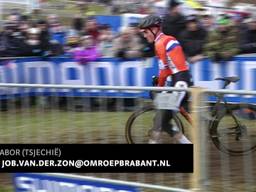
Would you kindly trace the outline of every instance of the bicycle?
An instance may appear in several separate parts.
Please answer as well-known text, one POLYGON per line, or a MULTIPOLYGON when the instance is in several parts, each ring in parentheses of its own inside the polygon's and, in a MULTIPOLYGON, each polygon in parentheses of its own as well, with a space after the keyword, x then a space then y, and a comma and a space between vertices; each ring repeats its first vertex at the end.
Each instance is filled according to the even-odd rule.
MULTIPOLYGON (((242 155, 256 150, 256 105, 250 104, 231 104, 227 102, 223 95, 219 94, 214 94, 217 98, 216 102, 211 108, 209 119, 207 119, 210 137, 214 145, 221 151, 228 154, 233 155, 242 155), (243 117, 240 113, 245 111, 249 112, 255 115, 255 118, 249 119, 243 117)), ((155 107, 151 104, 140 109, 134 112, 128 119, 126 123, 125 132, 126 140, 129 144, 144 143, 148 143, 149 138, 152 126, 155 107), (143 118, 143 121, 140 119, 143 118)), ((178 112, 174 113, 172 121, 173 127, 177 127, 184 135, 186 124, 184 120, 191 126, 192 122, 191 116, 182 106, 178 112)), ((238 77, 225 77, 223 78, 217 78, 214 80, 220 80, 224 81, 223 90, 232 82, 234 83, 240 80, 238 77)), ((163 133, 163 137, 170 141, 169 135, 163 133)))

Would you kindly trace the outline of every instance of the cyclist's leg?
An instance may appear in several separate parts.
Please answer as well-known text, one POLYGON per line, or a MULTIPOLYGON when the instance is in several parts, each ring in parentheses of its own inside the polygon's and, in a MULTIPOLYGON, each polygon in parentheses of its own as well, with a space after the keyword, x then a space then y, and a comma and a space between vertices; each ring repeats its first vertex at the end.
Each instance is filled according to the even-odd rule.
MULTIPOLYGON (((188 93, 184 92, 186 91, 179 91, 181 92, 174 91, 176 92, 172 92, 177 95, 178 107, 183 106, 186 110, 187 106, 188 93)), ((191 143, 181 131, 179 132, 174 132, 173 135, 174 139, 179 143, 185 144, 187 143, 191 143)), ((174 85, 174 87, 181 88, 188 88, 189 86, 189 84, 185 81, 177 81, 174 85)))
MULTIPOLYGON (((151 135, 151 139, 150 139, 149 143, 161 143, 161 132, 164 131, 166 132, 172 137, 179 143, 191 143, 182 133, 182 132, 176 130, 180 130, 176 128, 171 124, 170 123, 174 112, 170 110, 158 110, 156 113, 154 120, 154 124, 151 135)), ((172 84, 170 85, 176 87, 181 88, 187 88, 193 84, 190 82, 191 78, 190 74, 185 72, 185 73, 176 74, 178 75, 172 79, 172 84), (181 80, 176 81, 178 80, 177 79, 183 79, 181 80)), ((177 105, 179 106, 183 104, 187 100, 188 96, 188 95, 185 91, 181 91, 177 92, 172 92, 178 97, 177 101, 178 101, 177 105)))
POLYGON ((172 139, 173 138, 175 141, 175 143, 191 143, 183 134, 180 129, 173 126, 170 122, 173 117, 173 114, 174 112, 170 110, 157 110, 154 120, 154 124, 150 137, 149 143, 161 143, 163 142, 161 138, 162 137, 161 133, 164 132, 168 133, 172 139))
MULTIPOLYGON (((169 134, 171 136, 170 137, 174 138, 176 142, 181 143, 187 143, 188 141, 184 140, 187 138, 180 132, 179 128, 173 127, 174 126, 170 123, 173 117, 173 115, 174 111, 170 110, 157 110, 156 114, 154 118, 153 128, 151 132, 149 143, 161 143, 161 132, 163 132, 163 131, 169 134)), ((186 96, 186 92, 184 91, 180 92, 173 92, 173 94, 176 94, 178 103, 176 104, 179 106, 180 106, 186 96)), ((182 81, 179 81, 174 84, 174 87, 182 88, 186 88, 188 87, 186 82, 182 81)))
POLYGON ((153 126, 150 137, 149 143, 161 143, 161 132, 165 131, 166 132, 169 134, 173 135, 171 129, 172 131, 172 125, 168 122, 172 119, 173 115, 171 110, 158 110, 157 109, 156 114, 153 120, 153 126))

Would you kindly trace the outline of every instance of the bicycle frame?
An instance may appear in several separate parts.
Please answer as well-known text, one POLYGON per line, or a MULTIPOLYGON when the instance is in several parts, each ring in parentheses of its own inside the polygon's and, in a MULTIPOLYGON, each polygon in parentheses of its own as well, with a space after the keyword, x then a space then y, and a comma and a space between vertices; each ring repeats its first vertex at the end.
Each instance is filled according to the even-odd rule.
MULTIPOLYGON (((232 111, 228 105, 228 103, 224 97, 223 95, 219 94, 215 94, 217 98, 217 101, 214 107, 214 110, 212 112, 212 117, 217 117, 218 119, 218 115, 220 112, 219 107, 222 106, 224 106, 224 109, 228 111, 234 119, 238 125, 241 125, 240 121, 238 119, 232 112, 232 111), (223 105, 222 103, 223 100, 223 105)), ((226 82, 222 88, 223 89, 224 89, 230 84, 226 82)))
MULTIPOLYGON (((228 103, 224 97, 223 95, 219 94, 215 94, 215 95, 217 98, 216 104, 213 107, 213 108, 211 112, 211 119, 209 121, 209 127, 213 122, 217 120, 218 122, 218 118, 221 113, 223 113, 223 111, 220 111, 220 106, 223 106, 223 109, 227 110, 231 115, 234 119, 238 125, 242 125, 241 124, 237 117, 233 114, 228 105, 228 103)), ((187 120, 189 124, 192 124, 192 120, 193 121, 190 113, 185 110, 184 107, 180 107, 180 111, 179 111, 182 116, 187 120)), ((225 83, 222 89, 225 89, 229 84, 230 83, 225 83)))

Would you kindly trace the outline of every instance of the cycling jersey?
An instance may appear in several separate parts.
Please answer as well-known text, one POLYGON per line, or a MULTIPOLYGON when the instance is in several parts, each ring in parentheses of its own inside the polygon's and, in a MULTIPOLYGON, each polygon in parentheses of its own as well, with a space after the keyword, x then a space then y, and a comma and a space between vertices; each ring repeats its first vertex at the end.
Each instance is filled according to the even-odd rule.
POLYGON ((189 68, 184 55, 182 48, 180 44, 174 37, 165 35, 166 34, 161 33, 156 37, 155 42, 155 53, 159 60, 159 71, 159 86, 163 86, 165 82, 167 77, 170 75, 172 75, 182 71, 186 71, 190 69, 189 68))

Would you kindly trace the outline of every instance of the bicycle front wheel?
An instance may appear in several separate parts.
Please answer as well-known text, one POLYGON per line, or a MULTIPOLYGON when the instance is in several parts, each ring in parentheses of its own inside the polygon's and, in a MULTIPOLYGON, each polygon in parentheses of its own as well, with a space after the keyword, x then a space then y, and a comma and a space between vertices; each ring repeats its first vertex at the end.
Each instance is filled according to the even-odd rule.
POLYGON ((256 149, 256 110, 255 106, 251 105, 247 105, 241 106, 237 105, 230 108, 230 112, 223 113, 223 114, 216 118, 212 125, 210 129, 210 134, 213 142, 218 149, 222 151, 231 155, 242 155, 250 152, 256 149))
MULTIPOLYGON (((148 143, 153 126, 153 120, 156 113, 156 111, 153 106, 146 106, 133 113, 129 118, 126 123, 125 131, 126 141, 130 144, 139 144, 148 143)), ((175 127, 179 128, 179 129, 183 130, 182 124, 180 119, 179 119, 177 115, 174 115, 174 116, 170 123, 175 127)), ((161 140, 165 143, 173 143, 172 139, 171 138, 167 133, 163 132, 161 135, 161 140)))

